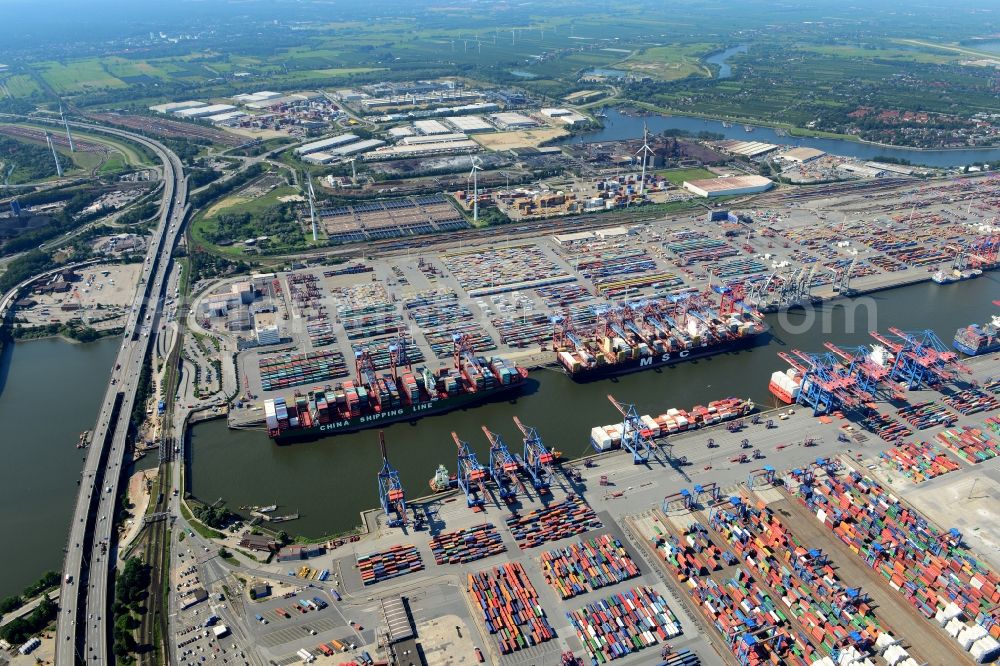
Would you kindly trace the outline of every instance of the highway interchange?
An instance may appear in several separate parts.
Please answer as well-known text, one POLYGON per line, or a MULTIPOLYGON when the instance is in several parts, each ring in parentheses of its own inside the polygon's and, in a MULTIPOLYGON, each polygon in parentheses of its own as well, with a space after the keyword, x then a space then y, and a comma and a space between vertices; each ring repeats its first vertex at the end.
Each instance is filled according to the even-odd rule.
POLYGON ((150 245, 115 366, 93 431, 91 443, 82 472, 79 492, 72 520, 61 582, 61 607, 57 625, 56 663, 114 663, 111 651, 111 623, 108 614, 113 587, 114 540, 112 532, 132 410, 144 364, 150 348, 151 333, 158 329, 171 263, 171 254, 181 230, 187 210, 187 183, 179 157, 158 142, 123 131, 75 122, 77 127, 127 138, 146 147, 156 154, 163 164, 164 195, 159 224, 150 245))

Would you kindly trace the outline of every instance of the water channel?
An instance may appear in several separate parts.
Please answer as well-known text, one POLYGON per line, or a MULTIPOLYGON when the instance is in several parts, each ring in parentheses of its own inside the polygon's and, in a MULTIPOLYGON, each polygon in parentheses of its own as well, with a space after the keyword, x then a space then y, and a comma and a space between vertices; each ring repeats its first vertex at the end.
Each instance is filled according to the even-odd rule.
MULTIPOLYGON (((867 333, 870 327, 884 331, 892 325, 907 330, 933 328, 949 346, 956 329, 969 323, 987 321, 993 299, 1000 297, 1000 274, 994 272, 972 281, 945 286, 927 283, 875 293, 851 302, 853 315, 842 304, 819 307, 812 315, 802 312, 768 316, 773 335, 764 347, 679 365, 660 371, 646 371, 584 385, 576 384, 559 371, 548 369, 534 371, 532 388, 514 402, 501 402, 385 428, 390 457, 411 497, 427 494, 428 482, 439 462, 455 472, 455 446, 449 433, 454 430, 471 445, 485 465, 488 449, 481 425, 501 434, 512 450, 521 444, 512 416, 536 427, 547 444, 574 458, 588 452, 590 428, 614 422, 617 414, 606 398, 607 393, 636 404, 640 414, 665 412, 670 407, 686 408, 728 396, 751 397, 763 407, 775 406, 766 388, 771 372, 785 367, 775 354, 782 350, 823 351, 822 342, 830 340, 840 344, 869 344, 875 341, 867 333)), ((222 496, 230 506, 279 503, 279 513, 299 511, 301 519, 283 524, 288 532, 316 537, 348 529, 359 523, 358 512, 377 505, 376 474, 380 466, 376 430, 277 447, 262 432, 230 431, 222 420, 196 425, 191 432, 191 489, 196 496, 211 502, 222 496)))
POLYGON ((6 545, 0 569, 0 597, 19 592, 46 571, 60 569, 84 451, 74 448, 82 431, 92 428, 120 342, 120 338, 107 338, 92 343, 74 344, 58 339, 47 339, 7 344, 0 355, 0 421, 3 425, 0 448, 3 459, 0 472, 0 529, 6 545))
POLYGON ((941 150, 921 150, 882 146, 840 139, 809 137, 781 136, 773 129, 766 127, 755 127, 753 132, 747 132, 741 123, 726 128, 721 121, 685 116, 670 116, 654 115, 647 117, 626 116, 616 109, 608 109, 606 118, 602 120, 604 127, 600 130, 575 135, 562 141, 562 144, 610 141, 641 138, 645 122, 652 133, 673 129, 684 130, 693 134, 700 132, 711 132, 733 139, 816 148, 832 154, 869 160, 879 157, 889 157, 908 160, 916 164, 945 168, 989 161, 1000 160, 1000 148, 941 150))
POLYGON ((718 65, 719 69, 717 75, 718 79, 730 78, 732 74, 732 69, 728 61, 734 55, 747 52, 748 48, 745 44, 725 49, 725 50, 705 58, 706 63, 718 65))

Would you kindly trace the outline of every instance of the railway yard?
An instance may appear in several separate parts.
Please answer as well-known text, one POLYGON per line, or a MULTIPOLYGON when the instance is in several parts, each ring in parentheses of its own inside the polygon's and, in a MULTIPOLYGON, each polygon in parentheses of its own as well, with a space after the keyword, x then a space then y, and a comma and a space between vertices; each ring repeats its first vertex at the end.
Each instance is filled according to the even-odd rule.
MULTIPOLYGON (((367 535, 327 542, 308 560, 260 562, 242 558, 236 574, 270 582, 275 593, 259 601, 228 587, 225 622, 267 661, 290 664, 314 656, 318 663, 338 663, 346 657, 381 659, 424 642, 425 664, 476 663, 475 648, 496 664, 558 663, 569 651, 584 662, 742 664, 778 658, 789 664, 812 664, 856 648, 874 664, 969 663, 997 651, 998 531, 990 515, 977 509, 998 482, 997 460, 986 453, 963 457, 957 441, 980 452, 1000 448, 999 357, 969 360, 966 375, 935 390, 923 388, 873 404, 881 421, 849 410, 818 418, 799 406, 656 440, 644 464, 636 464, 627 451, 549 465, 541 483, 520 474, 513 502, 506 504, 491 481, 482 490, 483 508, 469 508, 461 490, 406 500, 405 525, 379 510, 364 514, 367 535), (904 418, 909 405, 946 405, 948 417, 912 423, 904 418), (912 444, 948 468, 935 478, 917 476, 912 444), (738 463, 745 439, 759 450, 761 458, 738 463), (951 485, 954 504, 939 503, 944 482, 951 485), (982 392, 981 410, 970 409, 970 389, 982 392)), ((221 604, 211 600, 182 612, 178 626, 193 626, 221 604)), ((193 534, 174 566, 188 570, 199 542, 193 534)), ((240 651, 229 639, 201 638, 205 647, 240 651)))

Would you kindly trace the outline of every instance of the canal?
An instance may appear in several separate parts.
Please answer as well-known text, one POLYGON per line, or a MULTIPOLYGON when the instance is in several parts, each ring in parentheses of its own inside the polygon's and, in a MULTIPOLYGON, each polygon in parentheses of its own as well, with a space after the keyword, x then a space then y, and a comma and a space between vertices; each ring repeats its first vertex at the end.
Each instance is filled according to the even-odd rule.
MULTIPOLYGON (((944 286, 928 283, 879 292, 853 301, 824 305, 811 312, 795 312, 768 316, 773 335, 764 346, 744 351, 579 386, 557 370, 534 371, 532 388, 514 402, 501 402, 385 428, 390 457, 410 497, 427 494, 429 480, 439 462, 455 472, 457 455, 450 433, 454 430, 474 448, 482 464, 488 464, 488 448, 481 425, 501 434, 512 451, 521 444, 512 416, 537 429, 547 444, 574 458, 589 452, 589 429, 616 421, 617 413, 605 397, 610 393, 621 401, 634 402, 641 413, 661 414, 671 407, 684 408, 729 396, 750 397, 763 407, 776 406, 766 388, 771 372, 785 367, 775 353, 782 350, 823 351, 823 341, 857 345, 875 342, 866 331, 894 326, 906 330, 933 328, 949 346, 957 327, 987 320, 1000 293, 1000 274, 990 273, 976 280, 944 286)), ((230 431, 222 420, 195 425, 190 434, 191 465, 190 488, 196 496, 210 502, 222 497, 233 510, 243 505, 279 503, 278 514, 299 511, 301 519, 283 524, 287 532, 315 537, 345 530, 359 524, 359 511, 377 506, 376 476, 380 463, 376 430, 277 447, 262 432, 230 431)))
POLYGON ((720 52, 705 58, 705 62, 719 66, 719 68, 716 79, 730 78, 732 74, 732 69, 728 61, 734 55, 747 52, 748 48, 746 45, 731 47, 720 52))
POLYGON ((0 471, 0 534, 5 535, 5 551, 0 572, 0 597, 17 593, 47 570, 60 570, 84 451, 74 448, 81 432, 92 428, 120 342, 120 338, 106 338, 89 344, 74 344, 58 339, 47 339, 7 344, 0 356, 0 421, 3 425, 0 449, 3 459, 0 471))
POLYGON ((602 121, 604 126, 600 130, 578 134, 555 143, 587 143, 642 138, 644 122, 653 134, 667 130, 683 130, 693 134, 700 132, 710 132, 722 135, 727 139, 748 140, 785 145, 812 147, 835 155, 871 160, 877 157, 888 157, 908 160, 916 164, 942 168, 965 166, 969 164, 1000 160, 1000 148, 941 150, 922 150, 882 146, 840 139, 811 137, 781 136, 773 129, 766 127, 755 127, 753 131, 748 133, 742 124, 735 124, 731 127, 724 126, 722 121, 685 116, 651 115, 647 117, 628 116, 615 109, 607 109, 607 115, 602 121))

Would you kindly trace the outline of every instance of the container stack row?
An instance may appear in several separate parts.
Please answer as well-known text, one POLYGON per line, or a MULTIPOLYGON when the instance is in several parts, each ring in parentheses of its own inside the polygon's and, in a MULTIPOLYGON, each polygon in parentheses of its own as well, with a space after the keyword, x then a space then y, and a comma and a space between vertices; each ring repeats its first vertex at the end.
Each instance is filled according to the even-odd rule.
POLYGON ((943 405, 930 401, 908 405, 898 410, 897 414, 903 419, 919 430, 935 427, 940 425, 949 426, 957 422, 957 416, 943 405))
POLYGON ((430 546, 437 565, 469 562, 505 552, 506 548, 503 543, 501 535, 493 524, 486 523, 466 529, 440 533, 431 539, 430 546))
POLYGON ((398 545, 392 547, 388 550, 369 554, 358 558, 358 566, 363 584, 368 585, 411 573, 421 571, 424 567, 420 555, 415 546, 409 545, 398 545))
POLYGON ((547 582, 564 600, 581 594, 618 583, 639 576, 639 570, 626 549, 616 537, 607 534, 582 540, 564 547, 546 552, 541 555, 541 567, 547 582))
POLYGON ((261 358, 258 362, 263 391, 271 391, 306 384, 321 383, 339 377, 347 376, 348 372, 343 355, 335 351, 322 351, 291 355, 286 354, 269 358, 261 358))
POLYGON ((963 547, 961 534, 955 529, 942 533, 914 510, 905 506, 876 481, 855 471, 833 476, 814 465, 808 471, 816 476, 812 482, 807 480, 798 487, 797 494, 825 526, 830 529, 873 569, 880 573, 887 583, 929 620, 953 602, 965 617, 983 626, 996 638, 1000 636, 1000 576, 963 547))
POLYGON ((723 258, 736 256, 739 254, 737 250, 723 241, 711 238, 699 232, 689 231, 685 231, 671 234, 670 239, 663 243, 665 249, 674 254, 682 265, 698 262, 714 262, 723 258))
MULTIPOLYGON (((374 367, 378 371, 387 369, 391 367, 390 345, 396 343, 399 338, 393 337, 352 344, 352 350, 356 353, 362 351, 367 351, 371 357, 374 367)), ((418 364, 426 361, 423 352, 419 346, 413 343, 411 339, 406 338, 406 354, 411 364, 418 364)))
POLYGON ((583 285, 573 283, 539 288, 535 290, 536 294, 540 297, 547 307, 560 311, 572 305, 576 305, 590 301, 594 298, 583 285))
POLYGON ((505 523, 522 550, 539 546, 546 542, 558 540, 602 527, 600 522, 592 508, 579 498, 573 498, 518 516, 512 516, 506 519, 505 523))
POLYGON ((934 445, 925 441, 915 443, 902 443, 881 454, 881 458, 886 461, 896 470, 915 483, 921 482, 959 469, 959 464, 955 462, 934 445))
POLYGON ((904 425, 890 418, 888 415, 876 412, 872 410, 860 420, 860 424, 867 430, 877 435, 882 439, 889 442, 897 441, 912 435, 912 431, 904 425))
POLYGON ((822 551, 804 546, 765 504, 748 506, 741 512, 721 510, 712 513, 712 527, 722 535, 738 558, 785 604, 814 645, 827 655, 833 655, 845 647, 852 646, 862 652, 877 652, 876 641, 886 632, 863 591, 844 584, 839 578, 833 565, 822 551))
MULTIPOLYGON (((966 426, 961 426, 945 430, 936 435, 937 441, 953 451, 959 456, 970 463, 977 464, 1000 455, 1000 431, 995 437, 988 431, 966 426)), ((990 428, 990 420, 987 420, 986 427, 990 428)))
POLYGON ((692 525, 684 536, 683 546, 675 533, 658 519, 654 517, 651 529, 643 535, 649 538, 669 569, 689 592, 695 604, 710 624, 716 628, 732 653, 743 664, 785 664, 791 666, 805 666, 813 662, 809 657, 816 651, 808 640, 792 631, 785 611, 777 606, 769 594, 748 573, 738 566, 728 572, 732 574, 728 579, 721 571, 722 563, 733 564, 736 560, 729 551, 723 552, 701 525, 692 525))
POLYGON ((499 247, 447 254, 441 257, 443 263, 458 281, 461 287, 473 297, 510 292, 522 288, 533 288, 575 281, 575 277, 569 274, 548 257, 538 245, 528 243, 506 247, 499 247))
POLYGON ((654 535, 654 545, 661 556, 676 573, 682 582, 693 576, 706 576, 735 561, 731 553, 722 551, 708 536, 706 528, 698 522, 690 524, 682 533, 679 539, 657 525, 653 525, 654 535))
POLYGON ((552 339, 552 324, 549 316, 542 313, 535 312, 494 318, 490 321, 499 333, 501 343, 513 347, 522 348, 541 344, 552 339))
POLYGON ((603 600, 589 604, 577 611, 565 614, 594 663, 603 664, 655 645, 666 642, 681 634, 681 628, 674 613, 660 594, 648 587, 636 587, 603 600))
POLYGON ((312 347, 317 347, 326 346, 334 343, 336 339, 333 329, 328 319, 325 317, 308 322, 306 327, 307 333, 312 347))
POLYGON ((964 415, 970 415, 986 411, 991 411, 1000 408, 1000 399, 976 389, 969 389, 944 397, 943 402, 956 411, 964 415))
POLYGON ((427 329, 447 324, 468 321, 473 318, 473 313, 465 304, 459 303, 457 294, 449 290, 430 290, 419 293, 403 302, 403 307, 407 317, 414 321, 422 329, 427 329))
POLYGON ((555 637, 555 633, 538 601, 537 593, 520 563, 506 563, 500 566, 477 573, 468 575, 468 593, 480 608, 487 631, 496 637, 501 654, 507 654, 549 641, 555 637))
POLYGON ((495 343, 485 330, 476 322, 464 322, 456 324, 449 324, 424 330, 423 333, 433 353, 439 358, 445 358, 451 356, 454 351, 454 335, 468 335, 476 352, 480 353, 496 349, 495 343))

